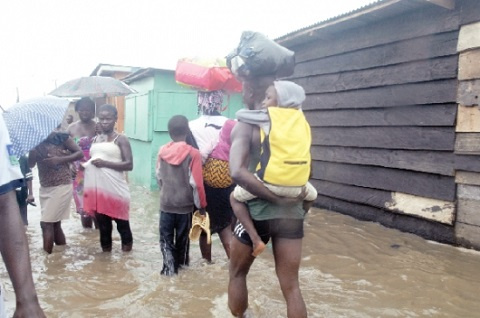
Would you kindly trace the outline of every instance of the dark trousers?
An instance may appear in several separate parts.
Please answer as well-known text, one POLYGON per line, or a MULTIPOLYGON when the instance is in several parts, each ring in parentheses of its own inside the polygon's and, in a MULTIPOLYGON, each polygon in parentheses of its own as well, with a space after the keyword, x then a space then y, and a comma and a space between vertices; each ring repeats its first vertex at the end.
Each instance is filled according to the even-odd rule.
POLYGON ((191 226, 192 213, 184 214, 169 213, 161 211, 160 214, 159 228, 160 236, 160 247, 163 258, 163 267, 160 273, 169 276, 178 273, 179 266, 180 267, 189 265, 189 237, 188 237, 191 226))
POLYGON ((119 233, 121 238, 122 246, 132 245, 133 241, 132 233, 130 227, 129 221, 126 220, 116 219, 106 215, 98 213, 95 213, 95 217, 97 221, 100 234, 100 242, 102 249, 111 249, 112 245, 112 230, 113 228, 112 221, 115 221, 117 225, 117 229, 119 233))

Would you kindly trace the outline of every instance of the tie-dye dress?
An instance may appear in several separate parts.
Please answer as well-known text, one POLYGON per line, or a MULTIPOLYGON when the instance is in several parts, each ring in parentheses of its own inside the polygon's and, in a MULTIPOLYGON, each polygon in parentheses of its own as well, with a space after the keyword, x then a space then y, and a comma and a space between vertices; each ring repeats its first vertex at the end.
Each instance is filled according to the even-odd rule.
POLYGON ((91 163, 92 160, 98 158, 109 161, 118 162, 122 161, 121 151, 119 147, 116 143, 116 139, 111 142, 97 142, 94 140, 90 149, 90 161, 84 164, 85 170, 84 197, 84 209, 87 214, 92 215, 96 212, 102 214, 109 216, 114 219, 129 220, 130 194, 124 171, 119 171, 108 168, 98 168, 91 163))

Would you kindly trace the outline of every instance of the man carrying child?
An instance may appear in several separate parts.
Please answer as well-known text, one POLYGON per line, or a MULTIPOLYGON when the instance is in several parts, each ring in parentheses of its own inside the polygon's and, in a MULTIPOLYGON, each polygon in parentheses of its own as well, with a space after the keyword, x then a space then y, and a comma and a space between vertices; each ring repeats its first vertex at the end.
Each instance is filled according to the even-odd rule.
MULTIPOLYGON (((307 317, 306 307, 300 289, 298 276, 301 258, 303 231, 303 224, 305 213, 302 204, 306 191, 302 192, 297 198, 290 198, 278 196, 268 189, 248 168, 254 166, 260 161, 260 130, 258 126, 242 122, 238 122, 232 132, 232 145, 230 153, 230 169, 233 180, 238 184, 259 198, 247 202, 257 233, 266 241, 271 240, 275 262, 275 268, 282 292, 287 304, 287 318, 307 317)), ((234 233, 234 238, 231 243, 231 255, 229 268, 228 305, 234 317, 243 317, 248 307, 248 294, 246 278, 255 258, 252 254, 252 242, 247 240, 248 234, 238 223, 234 233)), ((273 84, 274 76, 260 76, 243 80, 243 98, 248 109, 260 109, 267 89, 273 84)))
MULTIPOLYGON (((306 193, 304 208, 306 213, 317 196, 317 190, 308 182, 311 170, 311 136, 310 127, 301 109, 301 105, 305 99, 305 93, 303 88, 297 84, 289 81, 275 81, 266 91, 265 97, 260 110, 241 109, 236 114, 239 121, 256 125, 260 127, 262 149, 260 159, 255 176, 263 182, 267 188, 277 195, 288 197, 298 197, 304 190, 306 193)), ((252 194, 238 185, 234 190, 231 200, 232 207, 236 216, 240 223, 238 230, 242 227, 246 230, 253 244, 252 256, 258 256, 265 248, 265 242, 258 234, 252 222, 245 202, 257 198, 252 194)))

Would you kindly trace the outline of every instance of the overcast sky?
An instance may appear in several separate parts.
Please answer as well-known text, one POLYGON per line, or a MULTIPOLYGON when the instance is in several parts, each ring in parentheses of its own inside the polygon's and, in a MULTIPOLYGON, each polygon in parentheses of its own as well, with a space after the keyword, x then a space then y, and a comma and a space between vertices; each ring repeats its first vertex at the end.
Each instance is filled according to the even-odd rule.
POLYGON ((16 102, 18 88, 20 100, 44 95, 68 80, 83 76, 88 76, 99 63, 144 67, 174 69, 178 58, 195 56, 222 57, 229 53, 238 43, 243 30, 258 31, 273 39, 310 25, 374 2, 374 0, 339 0, 335 1, 315 0, 243 0, 239 1, 219 0, 144 0, 129 1, 123 0, 1 0, 0 5, 0 105, 7 108, 16 102))

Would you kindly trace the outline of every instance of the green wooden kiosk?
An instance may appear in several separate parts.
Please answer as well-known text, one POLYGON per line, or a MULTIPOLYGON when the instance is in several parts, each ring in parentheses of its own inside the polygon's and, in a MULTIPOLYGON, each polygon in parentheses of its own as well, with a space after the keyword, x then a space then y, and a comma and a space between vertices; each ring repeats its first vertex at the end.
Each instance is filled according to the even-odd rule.
MULTIPOLYGON (((134 168, 128 177, 130 182, 152 189, 158 188, 155 177, 155 169, 157 153, 160 147, 171 140, 168 134, 167 123, 172 116, 180 114, 185 116, 190 120, 198 118, 197 109, 197 91, 176 83, 174 70, 170 70, 151 68, 137 70, 122 80, 139 93, 125 97, 125 134, 130 140, 133 156, 134 168)), ((233 94, 224 98, 226 109, 222 114, 230 118, 235 118, 235 112, 243 107, 241 94, 233 94)))

